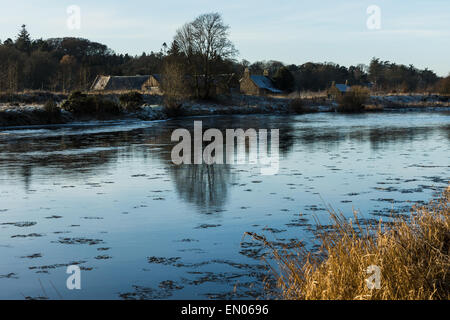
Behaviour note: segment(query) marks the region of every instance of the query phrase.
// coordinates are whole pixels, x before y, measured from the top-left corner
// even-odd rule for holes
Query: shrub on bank
[[[43,109],[44,111],[50,115],[59,115],[61,111],[61,110],[58,106],[55,101],[51,100],[49,100],[44,104]]]
[[[164,100],[164,113],[170,118],[181,116],[182,114],[181,110],[182,106],[182,102],[175,98],[169,96],[165,96],[163,102]]]
[[[45,104],[44,103],[43,110],[47,117],[47,121],[51,123],[60,121],[61,115],[61,110],[58,106],[56,102],[52,100],[48,100]]]
[[[137,110],[140,106],[141,107],[144,101],[141,93],[134,91],[133,92],[129,92],[121,95],[119,96],[119,100],[121,105],[124,110],[132,112]]]
[[[441,198],[421,207],[413,207],[411,214],[406,218],[394,220],[391,224],[384,225],[380,222],[378,226],[364,226],[359,223],[355,213],[355,222],[345,219],[342,215],[330,212],[335,224],[329,228],[319,228],[318,237],[320,244],[319,252],[312,253],[300,246],[292,251],[275,249],[265,238],[252,234],[257,239],[264,242],[272,250],[273,255],[279,266],[276,276],[278,285],[281,290],[283,299],[302,300],[425,300],[433,299],[442,300],[450,300],[450,186]],[[378,267],[380,272],[379,283],[369,280]],[[379,287],[370,287],[368,283]]]
[[[289,110],[291,113],[295,113],[300,114],[305,112],[305,107],[302,99],[300,98],[293,98],[289,103]]]
[[[93,115],[97,116],[110,114],[111,115],[119,114],[121,111],[120,106],[115,102],[100,95],[88,95],[83,93],[79,91],[77,91],[70,94],[67,100],[62,103],[61,108],[74,114],[79,115]]]
[[[359,86],[353,86],[349,91],[344,94],[337,95],[338,108],[336,109],[340,112],[348,113],[355,112],[361,112],[364,110],[365,104],[369,97],[369,89]]]

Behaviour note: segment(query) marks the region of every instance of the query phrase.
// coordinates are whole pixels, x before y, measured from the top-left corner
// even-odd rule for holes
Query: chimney
[[[244,72],[244,76],[245,78],[249,78],[250,76],[250,72],[249,68],[245,68]]]
[[[269,77],[269,70],[265,69],[263,75],[267,77]]]

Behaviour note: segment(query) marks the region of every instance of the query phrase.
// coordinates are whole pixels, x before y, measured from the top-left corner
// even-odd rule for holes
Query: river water
[[[351,217],[356,209],[368,223],[408,213],[412,204],[427,201],[438,195],[450,180],[450,114],[443,112],[414,112],[347,115],[325,113],[297,116],[277,116],[257,115],[190,118],[160,122],[110,122],[36,128],[0,129],[0,299],[40,298],[61,299],[160,299],[251,298],[263,296],[262,281],[268,272],[261,258],[266,251],[249,237],[243,237],[245,232],[256,232],[278,243],[289,244],[299,240],[312,247],[316,221],[327,224],[329,206]],[[256,165],[174,165],[171,161],[171,133],[178,128],[193,129],[194,120],[202,120],[204,128],[231,129],[235,128],[280,129],[280,161],[278,174],[265,176]],[[68,265],[78,265],[81,270],[81,290],[67,290]]]

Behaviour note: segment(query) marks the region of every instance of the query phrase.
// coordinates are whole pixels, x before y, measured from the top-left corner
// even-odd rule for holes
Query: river
[[[266,251],[249,237],[243,237],[245,232],[255,232],[279,243],[289,244],[299,240],[312,247],[316,222],[329,223],[327,208],[331,207],[350,217],[356,209],[367,223],[407,214],[412,204],[425,202],[439,195],[450,179],[450,112],[422,112],[396,113],[392,112],[354,115],[323,113],[294,116],[245,115],[192,118],[154,122],[123,121],[47,127],[0,129],[0,299],[46,298],[55,299],[159,299],[252,298],[264,296],[262,281],[268,273],[261,258]],[[280,129],[280,160],[278,175],[263,175],[256,165],[174,165],[171,161],[171,133],[178,128],[193,129],[194,120],[202,120],[204,128],[231,129],[235,128]],[[78,265],[81,270],[81,290],[67,290],[68,265]]]

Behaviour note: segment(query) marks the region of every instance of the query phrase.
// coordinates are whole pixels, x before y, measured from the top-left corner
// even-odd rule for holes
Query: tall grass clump
[[[271,248],[277,265],[272,265],[283,299],[296,300],[405,300],[450,299],[450,186],[440,199],[432,201],[426,206],[414,206],[408,218],[397,218],[387,224],[380,223],[376,226],[364,227],[359,223],[355,214],[355,222],[344,218],[341,214],[331,213],[334,223],[331,229],[322,229],[317,233],[320,244],[319,251],[313,253],[300,246],[292,250],[277,250],[264,238],[253,235]],[[371,275],[368,271],[368,266],[378,266],[381,273],[379,288],[371,289],[366,283]]]
[[[130,91],[132,92],[125,93],[120,95],[119,98],[120,103],[124,110],[132,112],[136,111],[137,109],[141,107],[144,102],[143,97],[141,93],[134,91]]]
[[[61,119],[61,110],[57,104],[54,100],[47,100],[42,109],[46,122],[51,123],[57,123],[62,120]]]
[[[337,111],[347,113],[358,112],[362,112],[369,97],[369,89],[359,86],[353,86],[349,91],[344,94],[337,95],[338,106]]]
[[[306,111],[306,109],[303,100],[300,98],[293,98],[295,99],[291,99],[288,106],[289,108],[289,112],[299,114],[305,113]]]
[[[56,102],[53,100],[49,100],[44,104],[43,109],[50,117],[56,117],[60,116],[61,110],[58,106]]]

